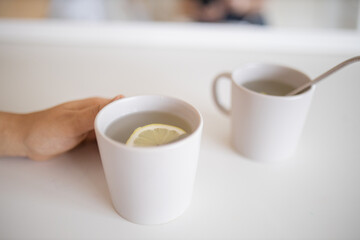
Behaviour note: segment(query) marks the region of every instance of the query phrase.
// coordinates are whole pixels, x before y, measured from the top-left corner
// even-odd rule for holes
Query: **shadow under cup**
[[[100,111],[95,120],[95,130],[104,171],[114,207],[122,217],[132,222],[140,224],[160,224],[168,222],[181,215],[189,205],[191,201],[198,159],[203,122],[199,111],[189,104],[181,100],[169,97],[152,95],[154,96],[138,96],[121,99],[109,104]],[[191,130],[188,136],[178,141],[166,145],[151,147],[129,147],[108,137],[106,133],[107,128],[117,119],[130,114],[149,111],[164,112],[178,116],[188,123]]]

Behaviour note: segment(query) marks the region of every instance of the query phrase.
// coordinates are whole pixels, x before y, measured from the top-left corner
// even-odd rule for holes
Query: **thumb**
[[[120,99],[123,98],[123,95],[118,95],[110,100],[108,100],[102,101],[94,105],[84,109],[78,111],[75,117],[75,123],[74,123],[78,133],[83,134],[94,129],[94,121],[99,111],[108,104],[112,102]]]

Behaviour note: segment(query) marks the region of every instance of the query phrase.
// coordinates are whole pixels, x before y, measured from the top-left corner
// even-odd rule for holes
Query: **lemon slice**
[[[132,134],[127,141],[125,145],[139,147],[157,146],[167,144],[176,140],[186,133],[183,129],[174,126],[163,124],[150,124],[145,126],[137,128]]]

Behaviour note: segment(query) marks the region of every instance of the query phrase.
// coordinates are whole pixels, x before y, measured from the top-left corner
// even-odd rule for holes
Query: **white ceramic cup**
[[[236,151],[247,158],[260,161],[273,161],[286,159],[292,156],[295,152],[302,130],[315,88],[315,85],[300,94],[293,96],[281,96],[267,95],[250,90],[242,85],[245,83],[258,80],[268,81],[276,81],[287,84],[295,88],[311,80],[308,76],[294,69],[278,65],[254,63],[256,64],[249,64],[235,70],[231,73],[223,73],[217,76],[213,82],[213,98],[217,107],[224,113],[231,116],[231,142]],[[228,108],[219,101],[218,90],[220,80],[231,80],[231,107]]]
[[[189,104],[181,100],[169,97],[152,95],[154,96],[138,96],[121,99],[113,102],[104,107],[98,114],[95,120],[95,130],[101,158],[113,204],[117,212],[124,218],[132,222],[140,224],[160,224],[168,222],[180,216],[186,209],[191,201],[197,165],[203,122],[199,111]],[[134,113],[142,112],[145,111],[156,111],[167,112],[178,116],[188,122],[192,130],[188,136],[176,142],[165,145],[153,147],[129,147],[108,137],[105,133],[108,126],[119,118]]]

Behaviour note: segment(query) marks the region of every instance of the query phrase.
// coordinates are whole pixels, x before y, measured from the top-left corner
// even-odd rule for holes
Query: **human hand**
[[[94,139],[94,121],[97,114],[104,106],[111,102],[124,97],[120,95],[112,99],[100,98],[90,98],[64,103],[46,110],[27,114],[20,114],[6,115],[3,118],[10,118],[11,123],[5,132],[5,139],[7,143],[0,142],[0,155],[26,156],[34,160],[46,160],[72,149],[83,141],[88,138]],[[0,120],[7,124],[0,114]]]

